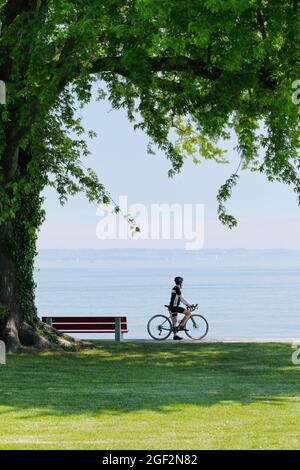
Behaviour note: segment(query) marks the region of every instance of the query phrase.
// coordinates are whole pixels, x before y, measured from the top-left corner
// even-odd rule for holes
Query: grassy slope
[[[9,356],[6,366],[0,366],[0,449],[48,449],[52,448],[69,449],[159,449],[300,448],[300,368],[291,363],[292,349],[287,345],[271,344],[169,344],[99,342],[96,348],[77,353],[50,353]]]

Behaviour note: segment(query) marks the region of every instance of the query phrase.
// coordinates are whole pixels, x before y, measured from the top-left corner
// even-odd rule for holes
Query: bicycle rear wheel
[[[155,340],[166,340],[170,335],[172,331],[172,325],[170,319],[164,315],[155,315],[148,321],[147,328],[149,335]]]
[[[186,330],[185,332],[188,337],[195,340],[199,340],[204,338],[207,335],[209,327],[207,320],[201,315],[197,314],[193,315],[191,315],[185,326]]]

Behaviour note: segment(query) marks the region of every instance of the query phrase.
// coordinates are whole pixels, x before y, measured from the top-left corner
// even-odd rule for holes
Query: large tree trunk
[[[36,200],[20,190],[19,203],[13,206],[15,213],[13,220],[8,220],[0,225],[0,339],[4,340],[8,351],[17,352],[21,347],[21,331],[23,327],[26,316],[26,311],[31,310],[30,314],[34,313],[33,323],[37,320],[36,311],[34,305],[34,282],[28,282],[28,276],[23,267],[27,265],[33,268],[33,264],[28,263],[28,253],[30,253],[30,239],[26,225],[26,221],[30,227],[35,215],[34,207]],[[7,153],[3,155],[1,161],[3,172],[4,181],[18,183],[18,178],[24,177],[27,163],[31,157],[28,152],[27,159],[24,151],[22,156],[22,164],[17,171],[18,160],[20,155],[18,149],[12,153]],[[7,192],[8,198],[13,197],[10,187]],[[26,291],[26,308],[24,310],[24,295]],[[32,299],[31,309],[27,307],[30,303],[27,299]],[[28,295],[27,291],[31,289],[31,295]],[[7,149],[11,146],[7,145]]]
[[[6,347],[9,352],[17,352],[23,347],[34,347],[40,349],[51,349],[63,346],[68,347],[74,344],[74,340],[61,334],[39,321],[35,304],[35,283],[33,275],[36,250],[37,233],[43,220],[42,201],[40,194],[42,188],[28,171],[28,165],[32,157],[30,146],[26,151],[17,149],[17,161],[14,156],[9,159],[8,169],[14,167],[12,172],[7,171],[4,175],[6,180],[12,180],[17,183],[24,182],[30,183],[30,191],[22,191],[22,184],[18,197],[18,203],[15,208],[15,214],[13,219],[0,224],[0,338],[6,343]],[[8,190],[7,196],[12,196]]]
[[[0,225],[0,318],[1,324],[0,334],[5,343],[8,350],[11,351],[15,351],[19,350],[21,345],[18,333],[22,320],[16,272],[16,267],[9,249],[9,244],[13,235],[11,221]]]
[[[35,306],[35,298],[34,294],[35,286],[34,282],[31,282],[32,271],[29,270],[28,274],[29,278],[26,278],[26,271],[22,274],[22,270],[18,264],[23,262],[23,258],[18,260],[15,249],[12,247],[20,246],[26,258],[26,236],[21,236],[18,225],[16,226],[14,222],[6,222],[0,226],[0,337],[5,343],[8,352],[17,352],[26,347],[32,347],[41,350],[49,349],[72,348],[81,346],[81,343],[56,331],[49,326],[41,322],[38,318]],[[29,269],[34,267],[29,265]],[[30,252],[29,259],[32,255]]]
[[[14,229],[14,222],[6,222],[0,226],[0,322],[0,336],[5,343],[6,347],[9,352],[17,352],[24,346],[32,346],[40,348],[49,347],[49,342],[42,334],[38,332],[38,319],[34,303],[34,284],[31,285],[26,282],[26,276],[24,276],[25,288],[33,291],[27,293],[27,297],[31,300],[26,304],[31,314],[31,320],[32,326],[28,323],[24,309],[24,299],[22,299],[22,293],[24,296],[24,286],[20,286],[20,266],[17,265],[18,262],[14,248],[18,245],[18,231]],[[34,315],[32,315],[32,308],[34,308]],[[21,264],[23,260],[20,258],[19,263]],[[21,244],[25,241],[22,239]]]

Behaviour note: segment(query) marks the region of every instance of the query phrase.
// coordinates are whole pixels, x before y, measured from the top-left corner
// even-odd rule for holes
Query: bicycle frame
[[[164,330],[169,331],[169,324],[167,328],[163,328],[163,325],[167,322],[167,318],[166,321],[165,319],[161,325],[159,325],[159,329],[160,331]]]

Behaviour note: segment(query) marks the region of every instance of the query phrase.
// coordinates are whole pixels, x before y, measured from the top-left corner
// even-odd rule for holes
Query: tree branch
[[[9,0],[5,6],[4,9],[4,13],[3,28],[5,28],[12,24],[13,22],[16,18],[18,16],[23,12],[33,10],[37,5],[37,1],[35,0]]]
[[[265,40],[267,37],[267,35],[265,27],[265,22],[261,11],[259,9],[256,14],[259,27],[260,31],[262,35],[263,40]]]
[[[230,79],[234,80],[249,76],[249,72],[247,71],[236,73],[224,70],[224,71],[216,67],[210,68],[202,61],[195,59],[188,58],[183,56],[178,57],[158,58],[149,58],[150,69],[154,72],[180,72],[191,71],[195,74],[193,75],[202,77],[212,81],[215,81],[220,78],[222,74],[230,75]],[[93,65],[91,69],[91,73],[110,72],[119,74],[130,79],[130,73],[122,62],[122,56],[117,57],[105,57],[94,60]],[[266,88],[273,90],[278,85],[278,81],[270,77],[270,73],[266,69],[262,69],[259,75],[260,75],[261,84]]]
[[[195,74],[211,80],[216,80],[220,75],[221,71],[216,68],[209,68],[206,63],[202,62],[202,61],[182,56],[177,57],[155,58],[149,58],[149,63],[150,69],[154,72],[178,72],[193,71]],[[93,62],[93,66],[90,73],[109,72],[114,72],[126,76],[129,74],[122,62],[122,56],[118,56],[116,57],[106,57],[97,59]]]

